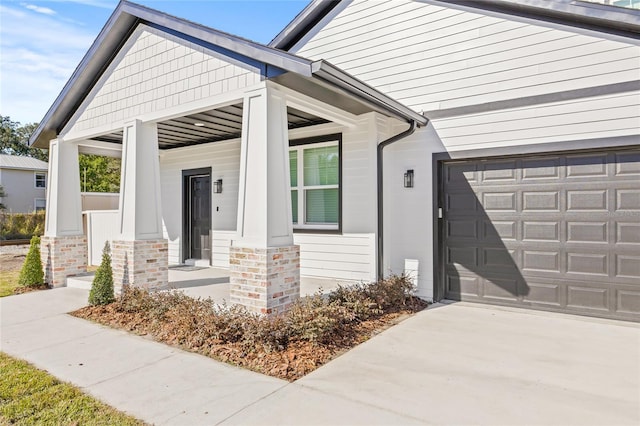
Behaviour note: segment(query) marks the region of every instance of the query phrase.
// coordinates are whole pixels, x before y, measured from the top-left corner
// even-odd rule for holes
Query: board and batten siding
[[[260,70],[251,68],[245,64],[234,63],[231,59],[211,50],[146,25],[140,25],[132,34],[102,77],[100,81],[96,84],[78,112],[66,127],[62,133],[73,133],[96,129],[114,129],[121,128],[127,120],[138,118],[144,114],[155,113],[195,102],[256,84],[261,80]]]
[[[291,50],[304,57],[325,59],[417,111],[431,111],[544,94],[637,80],[640,63],[640,46],[637,40],[625,41],[617,37],[488,12],[472,8],[457,7],[425,1],[393,0],[355,0],[308,39],[304,39]]]

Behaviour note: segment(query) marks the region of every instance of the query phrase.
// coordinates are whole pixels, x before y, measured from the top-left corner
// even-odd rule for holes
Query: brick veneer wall
[[[241,304],[256,313],[267,314],[282,312],[289,308],[300,296],[300,250],[298,245],[284,247],[266,248],[258,248],[230,247],[230,296],[231,302]]]
[[[40,248],[41,260],[45,276],[45,282],[54,287],[62,287],[66,285],[66,278],[87,272],[87,259],[88,253],[87,240],[85,236],[73,236],[55,237],[45,236],[41,237],[41,244]]]
[[[121,289],[123,285],[131,285],[153,289],[166,287],[168,284],[168,241],[165,239],[155,240],[117,241],[112,241],[112,265],[114,280],[114,286],[117,291]]]

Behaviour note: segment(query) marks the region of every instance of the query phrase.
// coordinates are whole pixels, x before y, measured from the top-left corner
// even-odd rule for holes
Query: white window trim
[[[338,170],[339,176],[339,183],[334,185],[322,185],[304,186],[304,174],[303,151],[310,148],[318,148],[334,146],[338,147],[340,152],[340,140],[338,138],[321,142],[313,142],[296,145],[289,147],[289,152],[297,151],[297,178],[298,186],[290,188],[298,191],[298,223],[293,223],[293,230],[300,230],[340,231],[340,225],[341,211],[338,211],[338,223],[334,224],[308,223],[303,223],[306,216],[305,195],[304,197],[305,190],[322,189],[338,189],[340,192],[341,175],[342,171]],[[341,203],[339,203],[339,209],[341,209]]]
[[[43,172],[34,172],[34,188],[37,189],[46,189],[47,183],[47,174]],[[38,180],[38,176],[43,176],[44,178],[44,186],[38,186],[37,184]]]

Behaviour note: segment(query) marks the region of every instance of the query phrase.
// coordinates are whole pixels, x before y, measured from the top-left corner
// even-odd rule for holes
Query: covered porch
[[[101,249],[96,232],[111,243],[115,286],[131,285],[162,289],[170,285],[170,264],[228,268],[231,303],[242,303],[258,313],[282,312],[300,296],[300,238],[323,255],[309,260],[306,275],[357,280],[375,279],[376,262],[376,175],[375,154],[377,144],[389,137],[426,122],[425,118],[324,61],[313,61],[225,34],[134,4],[122,2],[32,137],[32,145],[50,148],[48,204],[45,234],[41,243],[47,281],[54,286],[68,285],[67,278],[84,274],[87,268],[87,252]],[[79,152],[122,158],[119,209],[99,219],[87,221],[87,233],[83,231],[78,166]],[[349,151],[348,166],[343,166],[343,149],[348,146]]]

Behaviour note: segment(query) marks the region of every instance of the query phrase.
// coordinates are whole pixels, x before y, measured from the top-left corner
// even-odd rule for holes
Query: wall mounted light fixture
[[[404,187],[407,188],[413,188],[414,184],[414,169],[410,169],[405,172],[404,177]]]
[[[222,193],[222,179],[218,179],[214,181],[213,182],[213,192],[216,193]]]

